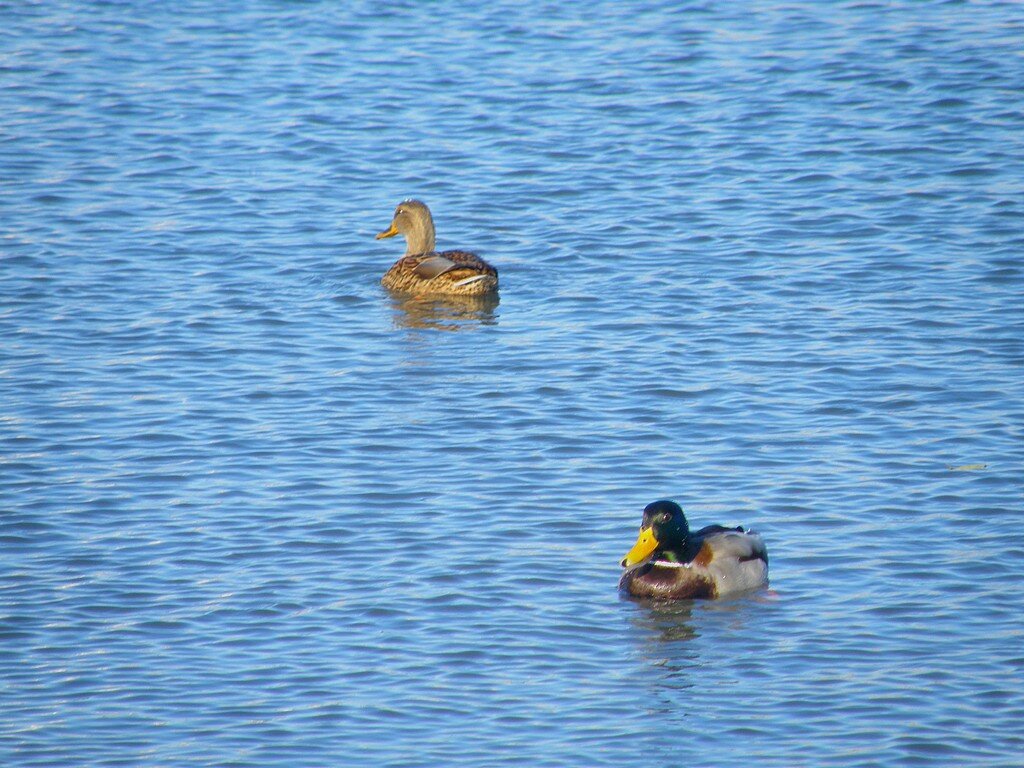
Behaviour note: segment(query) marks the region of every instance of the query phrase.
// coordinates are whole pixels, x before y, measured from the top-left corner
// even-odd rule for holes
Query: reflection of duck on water
[[[664,658],[660,655],[662,650],[657,644],[678,641],[689,641],[701,635],[692,619],[695,602],[686,600],[678,601],[656,600],[658,601],[648,601],[643,610],[630,617],[630,623],[645,633],[653,643],[649,648],[650,652],[664,664]]]
[[[380,282],[390,290],[422,295],[443,295],[478,296],[494,292],[499,288],[497,270],[474,253],[458,250],[435,252],[435,230],[430,211],[424,203],[414,200],[406,200],[397,206],[389,228],[379,233],[375,239],[389,238],[399,234],[404,235],[407,246],[405,255],[390,268]]]
[[[723,597],[763,587],[768,584],[768,558],[766,549],[760,535],[743,529],[711,525],[692,533],[682,510],[675,502],[664,500],[651,503],[644,510],[640,533],[636,543],[620,564],[627,569],[620,579],[620,588],[635,596],[678,599]]]
[[[456,330],[496,324],[497,316],[495,312],[500,300],[496,292],[477,296],[459,296],[395,295],[393,305],[396,311],[395,321],[400,327],[444,330]]]

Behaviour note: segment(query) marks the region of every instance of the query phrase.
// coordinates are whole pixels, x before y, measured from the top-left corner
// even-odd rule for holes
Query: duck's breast
[[[712,598],[716,596],[712,576],[706,569],[685,564],[662,562],[653,562],[627,570],[620,579],[620,588],[635,596],[674,599]]]

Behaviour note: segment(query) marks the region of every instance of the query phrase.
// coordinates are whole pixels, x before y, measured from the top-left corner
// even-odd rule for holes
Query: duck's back
[[[497,270],[474,253],[458,250],[431,252],[406,256],[398,260],[384,276],[381,282],[386,288],[413,293],[473,295],[488,293],[497,290],[498,284]]]

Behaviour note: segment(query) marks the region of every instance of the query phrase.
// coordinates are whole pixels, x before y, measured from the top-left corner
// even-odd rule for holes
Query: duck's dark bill
[[[626,555],[621,562],[622,567],[630,567],[646,560],[657,548],[659,543],[651,528],[647,528],[641,530],[637,541],[633,547]]]

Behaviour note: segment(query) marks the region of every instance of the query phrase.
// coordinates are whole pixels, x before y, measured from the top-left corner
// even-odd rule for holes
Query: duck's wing
[[[497,270],[483,259],[473,253],[465,251],[454,250],[443,252],[437,255],[453,262],[456,266],[456,268],[467,269],[482,275],[497,275]]]
[[[740,529],[715,530],[704,538],[701,555],[711,554],[706,560],[708,571],[714,575],[718,596],[741,592],[765,586],[768,580],[768,555],[762,538],[758,534]]]
[[[708,525],[691,534],[695,538],[703,538],[715,533],[732,532],[744,532],[744,529],[740,526],[732,527],[728,527],[720,525]]]
[[[471,278],[476,275],[485,276],[498,274],[494,268],[475,254],[463,251],[446,251],[441,253],[433,252],[405,257],[404,261],[407,269],[421,279],[429,280],[450,272],[457,271],[465,274],[453,277],[463,278],[467,276]]]
[[[413,273],[422,278],[428,280],[450,271],[458,267],[456,262],[439,254],[424,256],[412,269]]]
[[[751,531],[746,531],[741,528],[724,528],[720,526],[708,526],[717,530],[710,531],[706,528],[697,533],[703,536],[704,542],[709,546],[714,554],[715,559],[734,559],[740,562],[745,562],[755,560],[762,560],[767,564],[767,551],[761,536]]]
[[[390,290],[407,292],[424,295],[431,294],[443,294],[480,295],[498,288],[498,271],[474,254],[462,251],[445,251],[424,253],[404,256],[396,262],[381,279],[381,283]]]

